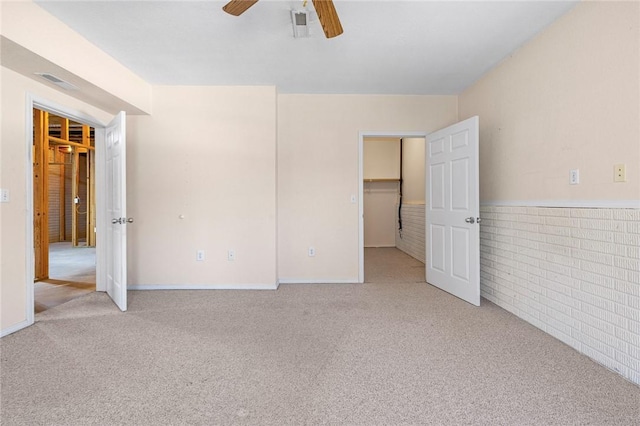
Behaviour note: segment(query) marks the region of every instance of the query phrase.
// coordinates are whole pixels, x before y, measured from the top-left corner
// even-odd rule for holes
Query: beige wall
[[[400,171],[400,138],[365,137],[364,139],[363,154],[363,175],[365,180],[370,179],[399,179]]]
[[[105,122],[111,118],[111,114],[102,111],[2,67],[0,73],[0,87],[2,111],[1,117],[0,146],[0,187],[10,190],[10,202],[0,204],[1,265],[0,270],[0,328],[4,330],[26,320],[25,301],[27,284],[26,271],[26,244],[27,228],[32,222],[32,218],[26,216],[27,198],[33,195],[26,193],[27,158],[28,150],[25,131],[26,107],[26,94],[30,93],[38,97],[71,108]]]
[[[398,197],[398,190],[399,186],[398,182],[365,182],[363,190],[364,247],[395,247],[396,216]]]
[[[273,87],[154,87],[153,115],[128,117],[128,212],[136,221],[129,229],[129,287],[150,285],[161,286],[236,286],[240,285],[275,286],[276,282],[276,93]],[[196,262],[196,250],[206,250],[206,261]],[[227,261],[228,249],[236,250],[236,261]]]
[[[480,195],[483,202],[551,200],[640,200],[640,33],[639,28],[640,2],[582,2],[532,41],[514,53],[459,97],[460,119],[480,115]],[[626,162],[628,182],[613,183],[613,165]],[[569,185],[569,169],[580,169],[580,185]]]
[[[638,206],[640,199],[640,2],[587,2],[580,3],[539,35],[492,70],[459,97],[460,120],[478,114],[480,118],[480,201],[497,205],[481,207],[481,292],[483,296],[611,369],[636,382],[638,377],[637,340],[637,282],[638,210],[605,208]],[[617,163],[626,163],[628,182],[613,183],[613,165]],[[569,169],[580,169],[580,184],[569,185]],[[634,259],[624,259],[629,252]]]
[[[412,204],[424,204],[425,200],[425,138],[403,138],[403,203]]]
[[[366,137],[363,144],[364,206],[364,247],[396,247],[397,214],[398,192],[399,186],[397,182],[367,182],[368,179],[398,179],[400,172],[400,138]],[[402,171],[403,177],[403,204],[424,204],[425,192],[425,138],[402,138],[403,161]]]
[[[395,218],[396,204],[398,200],[398,181],[400,174],[400,138],[366,137],[363,141],[363,164],[364,190],[363,197],[364,231],[364,247],[395,247]],[[395,179],[395,182],[366,182],[371,179]]]
[[[350,196],[358,193],[358,147],[360,131],[400,132],[421,131],[430,132],[454,123],[457,119],[457,96],[280,95],[278,99],[278,208],[279,276],[284,281],[337,281],[358,279],[358,203],[350,203]],[[307,257],[308,246],[315,246],[316,257]]]

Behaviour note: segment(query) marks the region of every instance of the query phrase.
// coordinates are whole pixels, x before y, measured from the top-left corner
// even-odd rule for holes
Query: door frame
[[[364,201],[364,139],[372,137],[405,138],[426,138],[428,134],[427,132],[406,131],[402,132],[382,131],[359,131],[358,158],[358,245],[359,250],[358,255],[358,261],[359,265],[358,274],[358,283],[364,283]]]
[[[26,322],[25,327],[33,324],[35,320],[34,249],[34,231],[33,220],[34,208],[33,195],[34,191],[33,174],[33,109],[39,109],[78,122],[89,125],[95,129],[95,164],[96,170],[95,179],[96,201],[96,235],[104,235],[105,225],[105,220],[104,208],[106,200],[106,185],[104,165],[102,163],[105,153],[104,141],[106,125],[93,117],[81,112],[27,92],[25,106],[26,162],[26,216],[27,220],[26,233],[26,296],[25,300]],[[106,255],[101,239],[96,238],[96,291],[106,291],[105,266]]]

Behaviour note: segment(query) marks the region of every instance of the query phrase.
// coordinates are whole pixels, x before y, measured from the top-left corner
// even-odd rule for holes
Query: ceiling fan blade
[[[343,29],[340,22],[338,15],[332,0],[313,0],[314,7],[317,13],[320,22],[327,38],[333,38],[343,33]]]
[[[239,16],[256,3],[259,0],[232,0],[224,6],[223,5],[223,10],[228,13],[235,16]]]

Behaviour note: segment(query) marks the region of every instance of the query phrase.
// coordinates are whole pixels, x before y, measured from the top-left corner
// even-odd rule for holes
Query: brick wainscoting
[[[518,316],[635,383],[640,385],[640,210],[611,208],[559,208],[483,206],[481,210],[482,223],[480,229],[481,269],[481,293],[483,297]]]
[[[403,204],[401,213],[402,217],[403,229],[401,238],[396,225],[396,230],[395,242],[398,249],[408,254],[421,262],[425,262],[425,204]],[[397,206],[396,204],[396,223],[397,225]]]

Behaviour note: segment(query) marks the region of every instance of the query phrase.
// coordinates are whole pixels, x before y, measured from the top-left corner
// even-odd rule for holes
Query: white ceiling
[[[221,10],[223,1],[37,1],[45,9],[150,83],[160,85],[275,85],[280,93],[405,94],[458,94],[507,56],[575,5],[576,1],[377,1],[371,0],[333,1],[345,30],[341,36],[326,40],[315,15],[310,25],[311,38],[293,39],[290,10],[302,6],[302,1],[261,0],[240,17],[230,16]],[[307,6],[313,10],[311,0]]]

